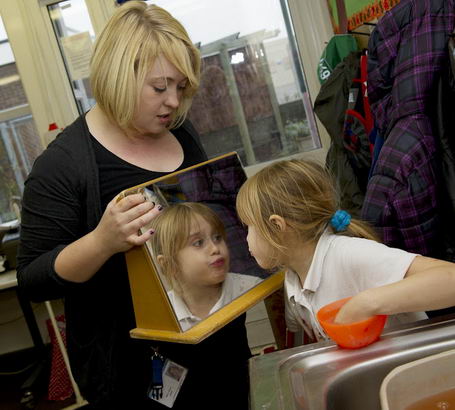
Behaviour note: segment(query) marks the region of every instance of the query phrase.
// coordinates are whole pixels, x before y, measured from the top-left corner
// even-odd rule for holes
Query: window
[[[200,134],[203,144],[210,158],[231,151],[238,151],[244,165],[251,165],[319,148],[320,143],[302,66],[299,60],[295,38],[285,0],[186,0],[153,0],[146,3],[156,4],[166,9],[184,25],[194,43],[198,45],[203,59],[201,85],[188,117]]]
[[[31,168],[33,161],[42,152],[42,146],[22,85],[15,61],[2,20],[0,19],[0,223],[8,222],[17,218],[11,205],[15,198],[20,198],[22,194],[24,181]]]
[[[87,7],[84,0],[71,0],[56,3],[46,6],[51,20],[55,35],[58,41],[58,45],[63,58],[66,70],[71,83],[74,96],[80,114],[85,113],[96,103],[91,94],[89,82],[89,63],[92,52],[92,45],[95,35],[88,12]]]

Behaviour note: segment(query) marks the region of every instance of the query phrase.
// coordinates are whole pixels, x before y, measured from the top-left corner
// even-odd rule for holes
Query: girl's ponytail
[[[380,241],[378,236],[374,230],[366,223],[357,219],[353,219],[347,211],[338,209],[332,216],[329,224],[335,234],[340,233],[349,236],[363,238],[378,241]]]
[[[378,241],[376,242],[381,242],[380,238],[373,228],[366,223],[357,219],[351,219],[351,221],[345,232],[343,232],[344,235],[355,237],[363,238]]]

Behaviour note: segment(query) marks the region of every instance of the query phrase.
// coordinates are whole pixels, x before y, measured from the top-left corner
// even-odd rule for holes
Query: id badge
[[[148,392],[148,397],[170,408],[172,408],[187,374],[188,369],[160,355],[155,352],[152,358],[152,380]]]

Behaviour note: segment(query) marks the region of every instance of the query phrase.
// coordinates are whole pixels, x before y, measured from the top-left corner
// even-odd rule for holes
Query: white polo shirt
[[[319,239],[311,265],[302,289],[298,275],[291,270],[286,271],[285,284],[285,293],[286,323],[289,330],[295,332],[302,328],[310,335],[314,334],[316,340],[322,340],[328,338],[317,320],[316,313],[320,308],[330,303],[343,298],[353,296],[364,290],[392,283],[403,279],[411,263],[417,255],[398,249],[389,247],[371,240],[337,235],[326,232]],[[386,323],[387,328],[402,323],[426,319],[427,315],[422,312],[393,315],[389,316]]]
[[[234,273],[227,273],[226,278],[222,286],[221,296],[211,309],[209,315],[218,310],[262,281],[261,278],[253,276]],[[177,294],[172,290],[167,293],[178,320],[183,331],[187,330],[202,320],[202,319],[192,314],[192,313],[178,293]]]

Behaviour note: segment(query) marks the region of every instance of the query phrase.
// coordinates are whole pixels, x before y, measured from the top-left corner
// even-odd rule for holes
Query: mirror
[[[266,274],[249,254],[246,238],[246,231],[236,216],[235,201],[237,192],[245,180],[246,176],[237,156],[233,155],[200,166],[144,187],[142,191],[146,199],[164,208],[160,215],[145,229],[152,229],[156,231],[153,238],[146,243],[157,272],[169,298],[181,330],[185,331],[259,283]]]
[[[270,274],[261,269],[249,253],[246,239],[247,231],[238,219],[235,207],[236,194],[247,177],[236,153],[231,153],[132,188],[121,194],[126,195],[139,192],[156,206],[163,206],[163,211],[144,229],[156,232],[140,251],[136,249],[126,253],[136,319],[148,328],[185,333],[197,325],[201,325],[217,312],[228,311],[224,309],[269,278]],[[160,323],[147,316],[157,315],[170,317]],[[163,312],[163,306],[157,306],[156,300],[169,307],[171,312]],[[153,312],[149,307],[153,302],[156,308]],[[154,292],[145,289],[157,287]]]

